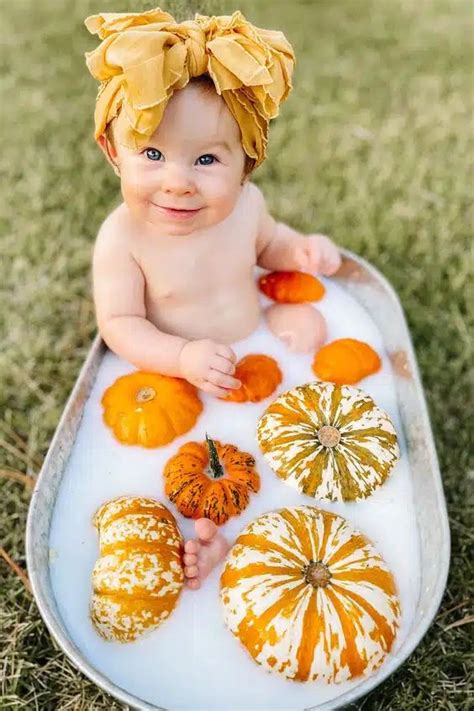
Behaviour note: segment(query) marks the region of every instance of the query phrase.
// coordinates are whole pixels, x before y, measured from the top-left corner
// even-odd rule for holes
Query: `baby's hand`
[[[179,356],[179,361],[182,377],[201,389],[218,397],[227,396],[230,389],[240,388],[241,382],[231,376],[235,371],[236,355],[230,347],[215,342],[209,339],[203,340],[190,341],[183,346]]]
[[[315,234],[302,238],[295,247],[293,256],[301,271],[310,272],[315,271],[325,276],[329,276],[337,272],[341,264],[341,257],[337,248],[333,241],[321,234]]]

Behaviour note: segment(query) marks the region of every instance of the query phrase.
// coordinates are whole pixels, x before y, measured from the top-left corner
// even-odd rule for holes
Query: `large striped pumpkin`
[[[183,541],[174,517],[169,510],[155,499],[132,496],[124,496],[107,502],[101,506],[94,516],[94,524],[99,534],[100,554],[92,573],[93,592],[91,604],[91,618],[98,633],[106,639],[130,642],[149,629],[155,628],[173,612],[183,586],[184,576],[181,558]]]
[[[398,628],[400,609],[393,577],[381,557],[362,533],[356,531],[340,516],[308,505],[266,513],[249,524],[239,536],[230,552],[221,577],[221,597],[226,625],[247,650],[254,660],[268,671],[278,673],[292,680],[309,681],[341,682],[373,671],[378,668],[391,648]]]
[[[303,493],[313,497],[334,500],[355,500],[365,498],[384,482],[399,457],[399,449],[395,430],[389,416],[376,406],[371,397],[355,387],[314,381],[285,392],[272,402],[260,419],[257,426],[257,437],[261,450],[272,468],[280,478]]]

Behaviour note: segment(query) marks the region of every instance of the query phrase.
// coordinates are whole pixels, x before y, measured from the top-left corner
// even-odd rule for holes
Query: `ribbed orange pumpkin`
[[[340,385],[345,384],[351,385],[357,383],[362,379],[378,371],[381,366],[380,358],[373,348],[365,342],[350,338],[336,340],[323,346],[316,355],[312,367],[316,375],[323,380],[332,382]]]
[[[266,296],[275,301],[281,303],[298,303],[316,301],[320,300],[325,294],[325,288],[321,282],[315,277],[307,273],[296,271],[277,271],[261,276],[258,283],[260,289]]]
[[[195,387],[184,379],[148,372],[138,371],[118,378],[104,393],[102,399],[104,421],[113,431],[116,437],[121,443],[129,445],[139,445],[150,448],[166,445],[174,439],[190,430],[194,425],[203,408]]]
[[[93,522],[99,533],[100,555],[93,569],[92,580],[94,590],[91,603],[91,618],[99,634],[107,639],[123,642],[132,641],[146,631],[157,627],[169,616],[175,607],[184,582],[183,564],[181,560],[183,541],[174,517],[167,508],[155,499],[131,496],[117,498],[103,504],[96,513]]]
[[[258,402],[270,396],[275,390],[282,380],[282,373],[276,361],[269,356],[260,354],[249,354],[243,358],[237,363],[234,377],[241,381],[241,385],[238,389],[230,391],[229,395],[221,399],[234,402]]]
[[[265,513],[249,524],[239,536],[230,552],[221,577],[221,593],[225,623],[255,661],[268,671],[278,673],[290,679],[305,682],[317,679],[327,682],[340,682],[372,672],[379,667],[392,646],[399,623],[400,607],[393,577],[383,560],[363,534],[357,531],[341,516],[309,506],[302,506]]]
[[[253,456],[229,444],[222,445],[219,441],[210,439],[206,434],[206,442],[190,442],[182,446],[178,451],[166,464],[164,472],[165,482],[165,492],[171,502],[175,504],[179,512],[186,517],[196,519],[203,517],[211,520],[217,525],[222,525],[232,516],[240,514],[248,505],[250,492],[258,493],[260,486],[260,478],[255,469],[255,460]]]

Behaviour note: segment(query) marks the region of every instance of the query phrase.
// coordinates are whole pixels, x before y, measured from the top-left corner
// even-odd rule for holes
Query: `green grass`
[[[275,216],[304,231],[326,231],[340,244],[368,258],[389,278],[400,296],[410,326],[425,387],[447,497],[452,537],[452,563],[447,590],[439,613],[428,634],[403,668],[356,707],[367,709],[444,709],[458,711],[470,708],[472,656],[469,591],[474,586],[468,545],[472,543],[472,391],[469,379],[473,293],[469,263],[472,234],[472,6],[469,0],[338,0],[287,2],[172,2],[161,5],[181,18],[193,11],[223,13],[240,7],[255,24],[283,29],[295,47],[298,61],[292,94],[271,129],[268,160],[255,175]],[[86,70],[82,54],[97,42],[82,26],[83,18],[94,12],[149,9],[153,3],[103,0],[21,0],[0,5],[0,80],[3,126],[0,141],[2,263],[0,269],[2,343],[0,350],[0,427],[1,467],[36,476],[62,410],[95,332],[89,271],[91,249],[100,221],[119,200],[118,182],[92,141],[95,83]],[[54,646],[23,583],[0,561],[1,709],[105,709],[122,708],[83,677]],[[23,483],[1,478],[0,540],[8,553],[24,568],[24,532],[30,490]]]

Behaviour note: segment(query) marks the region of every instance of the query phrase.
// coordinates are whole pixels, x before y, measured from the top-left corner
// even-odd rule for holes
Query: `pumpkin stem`
[[[219,460],[217,450],[214,441],[206,434],[206,442],[208,447],[209,455],[209,463],[211,471],[212,478],[216,479],[221,478],[224,474],[224,469]]]
[[[341,435],[339,431],[336,427],[329,425],[324,425],[317,431],[317,436],[320,442],[324,447],[331,448],[335,447],[338,445],[341,438]]]
[[[321,561],[311,561],[303,568],[303,574],[305,578],[305,582],[312,585],[315,589],[319,587],[326,587],[329,583],[331,578],[331,574],[328,567]]]

